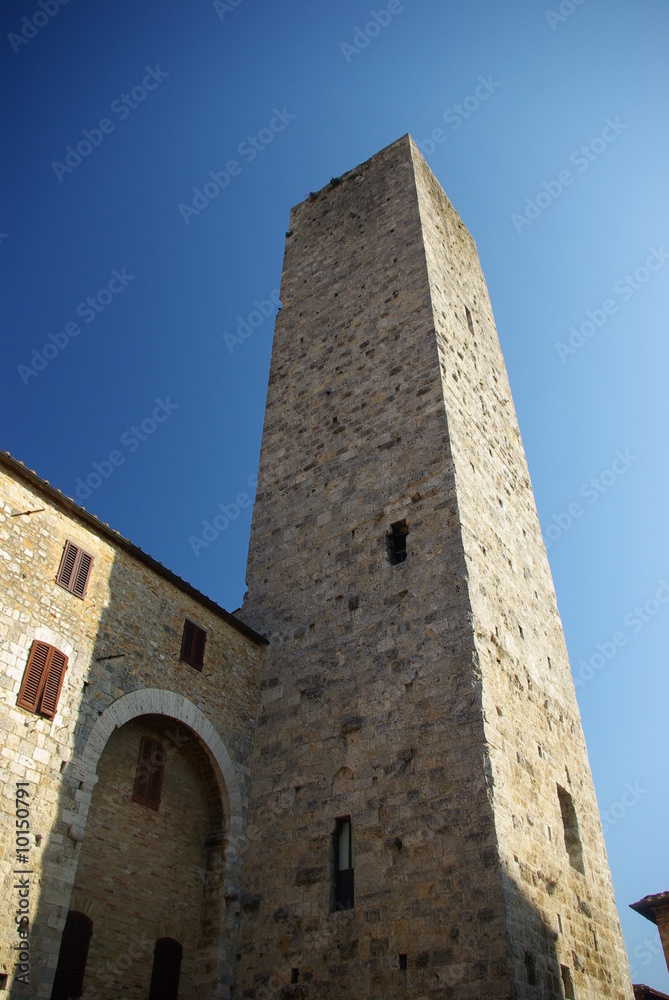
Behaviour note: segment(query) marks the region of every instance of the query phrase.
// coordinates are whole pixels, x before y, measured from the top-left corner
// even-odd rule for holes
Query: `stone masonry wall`
[[[266,416],[242,618],[272,639],[262,678],[245,884],[246,893],[237,987],[242,997],[317,996],[505,998],[509,982],[502,882],[483,762],[484,733],[469,601],[418,206],[408,141],[404,138],[291,212],[269,383]],[[355,838],[355,907],[333,913],[331,840],[337,818],[351,816]],[[407,560],[394,566],[388,562],[386,534],[402,518],[408,523]]]
[[[243,617],[273,641],[262,677],[237,989],[247,998],[290,997],[562,997],[569,979],[580,997],[632,997],[596,806],[554,595],[504,366],[475,246],[408,136],[293,209],[287,238],[248,568]],[[356,838],[355,907],[332,913],[332,836],[337,818],[351,816]],[[578,818],[585,874],[574,870],[567,855],[558,787]],[[386,557],[386,533],[403,518],[408,528],[406,561],[392,567]]]
[[[623,942],[616,912],[602,831],[554,589],[507,377],[475,245],[416,147],[412,147],[417,179],[448,422],[483,691],[486,743],[494,786],[494,812],[507,888],[509,932],[520,996],[535,997],[538,991],[527,981],[526,956],[531,955],[538,983],[559,996],[560,964],[569,967],[576,996],[630,998],[632,994]],[[584,874],[569,864],[557,785],[571,794],[583,849]],[[525,899],[541,919],[527,918]]]
[[[2,881],[5,899],[10,901],[0,925],[0,972],[5,971],[12,997],[49,997],[63,928],[70,901],[83,841],[87,852],[86,819],[97,777],[97,762],[115,728],[138,717],[157,716],[174,719],[178,744],[199,746],[210,763],[226,825],[226,884],[240,884],[245,817],[250,785],[252,741],[257,701],[256,670],[265,648],[223,617],[225,613],[153,570],[118,542],[76,515],[76,508],[42,490],[36,477],[22,475],[4,458],[0,466],[0,665],[2,748]],[[27,781],[30,794],[30,987],[13,981],[17,939],[14,920],[16,844],[14,840],[15,782]],[[52,721],[16,706],[17,695],[34,638],[53,644],[70,658],[56,714]],[[54,583],[66,538],[95,556],[87,595],[81,600]],[[233,977],[238,903],[223,907],[221,940],[214,945],[210,985],[217,976],[222,985],[208,995],[224,995]],[[183,622],[187,615],[209,632],[202,673],[179,661]],[[146,901],[146,933],[151,937],[166,917],[159,895]],[[119,892],[133,895],[133,877],[120,875]]]

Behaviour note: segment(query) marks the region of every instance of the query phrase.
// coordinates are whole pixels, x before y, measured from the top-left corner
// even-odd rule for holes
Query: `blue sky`
[[[1,9],[3,147],[0,228],[2,271],[1,446],[231,611],[241,603],[275,309],[290,206],[410,131],[478,244],[514,395],[577,686],[621,919],[635,979],[669,992],[669,981],[655,928],[626,907],[643,894],[667,889],[667,636],[669,616],[667,321],[669,301],[668,133],[669,9],[663,0],[599,0],[452,4],[431,0],[270,3],[266,0],[67,3],[9,0]],[[215,537],[202,533],[223,504],[230,524]]]

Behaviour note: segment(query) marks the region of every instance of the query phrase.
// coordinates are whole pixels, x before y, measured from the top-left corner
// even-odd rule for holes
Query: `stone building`
[[[659,893],[648,895],[634,903],[630,904],[631,908],[657,926],[666,963],[669,970],[669,891],[664,891]]]
[[[628,967],[613,896],[604,842],[555,594],[501,351],[475,244],[411,139],[407,135],[293,209],[289,223],[271,366],[242,619],[271,640],[262,669],[249,826],[254,844],[245,861],[245,890],[237,984],[242,996],[469,998],[632,998]]]
[[[575,997],[632,1000],[632,990],[566,649],[513,404],[475,244],[407,135],[292,210],[287,236],[243,609],[233,618],[15,462],[4,457],[0,544],[6,586],[0,606],[6,740],[3,803],[14,816],[17,780],[30,790],[31,995],[58,1000],[61,978],[77,966],[76,946],[93,927],[82,986],[86,997],[179,998],[355,997],[478,1000]],[[12,996],[28,996],[14,979],[15,925],[8,921],[0,943]],[[5,849],[4,888],[19,905],[13,828]]]
[[[179,997],[223,995],[233,980],[246,811],[249,793],[260,661],[266,644],[262,638],[8,456],[0,452],[0,555],[3,583],[0,593],[2,716],[2,878],[4,907],[0,930],[0,981],[13,997],[51,997],[62,942],[84,950],[86,1000],[118,996],[147,998],[154,968],[181,956]],[[74,983],[62,967],[55,996],[77,995]],[[28,911],[29,925],[15,923]]]

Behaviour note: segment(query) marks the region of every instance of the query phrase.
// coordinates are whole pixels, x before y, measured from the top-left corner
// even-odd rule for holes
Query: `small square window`
[[[184,628],[180,656],[181,661],[187,663],[196,669],[202,670],[204,659],[204,653],[207,635],[205,630],[187,618],[184,623]]]
[[[387,556],[388,560],[391,565],[396,565],[406,560],[407,556],[406,540],[408,533],[408,529],[405,519],[392,524],[390,531],[386,536],[387,552]]]

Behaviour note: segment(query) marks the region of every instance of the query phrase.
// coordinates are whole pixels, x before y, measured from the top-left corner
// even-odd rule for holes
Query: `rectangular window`
[[[81,599],[85,596],[93,563],[94,558],[72,542],[68,540],[65,545],[56,579],[57,584]]]
[[[17,705],[30,711],[52,719],[56,712],[68,659],[63,653],[51,645],[35,640],[32,645],[17,701]]]
[[[350,816],[336,821],[334,840],[335,910],[352,909],[354,905],[354,849],[353,830]]]
[[[165,758],[165,752],[163,747],[157,740],[144,735],[141,740],[135,782],[132,797],[133,801],[143,804],[158,811],[164,774]]]
[[[185,621],[180,654],[180,660],[187,663],[196,669],[201,670],[203,666],[205,645],[207,636],[207,632],[187,618]]]
[[[408,529],[405,519],[392,524],[390,532],[386,535],[387,553],[387,558],[391,565],[396,565],[406,560],[407,555],[406,540],[408,533]]]
[[[557,787],[564,832],[564,842],[569,858],[571,866],[584,875],[584,869],[583,854],[577,819],[571,794],[559,785]]]

